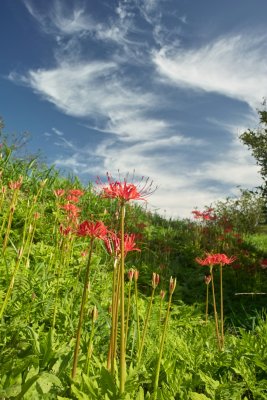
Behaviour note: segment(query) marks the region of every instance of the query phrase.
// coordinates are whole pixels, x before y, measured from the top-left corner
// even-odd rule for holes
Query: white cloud
[[[64,133],[56,128],[54,127],[53,126],[52,130],[56,135],[60,136],[64,136]]]
[[[159,51],[153,53],[153,60],[158,70],[158,72],[177,85],[183,87],[189,87],[193,89],[203,90],[207,92],[216,92],[246,102],[254,108],[266,94],[267,82],[267,35],[258,36],[245,34],[247,35],[228,36],[218,39],[207,45],[194,49],[177,49],[163,48]]]

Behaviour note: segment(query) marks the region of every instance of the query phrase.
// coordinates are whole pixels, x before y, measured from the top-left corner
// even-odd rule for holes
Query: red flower
[[[226,264],[230,264],[237,259],[233,255],[232,257],[228,257],[228,256],[224,254],[217,253],[215,254],[207,254],[207,257],[204,259],[196,258],[197,263],[204,266],[205,265],[212,266],[218,264],[224,265]]]
[[[70,189],[68,192],[69,195],[77,197],[81,197],[84,193],[85,192],[79,189]]]
[[[193,210],[192,213],[193,214],[195,219],[200,219],[201,217],[203,221],[206,220],[215,220],[216,218],[216,216],[211,214],[214,210],[212,208],[208,208],[208,209],[202,212],[201,212],[198,210]]]
[[[120,254],[121,250],[121,241],[120,237],[116,235],[117,234],[113,232],[109,232],[107,236],[104,238],[104,242],[107,250],[110,254],[114,254],[117,256]],[[142,251],[138,248],[134,246],[136,246],[135,240],[136,236],[135,234],[125,234],[124,237],[124,255],[126,256],[129,251]]]
[[[261,264],[260,264],[262,269],[266,269],[267,267],[267,259],[263,259],[261,262]]]
[[[115,232],[111,232],[111,231],[107,233],[109,234],[105,236],[104,241],[105,246],[109,254],[113,254],[116,256],[118,256],[120,252],[120,239],[116,234]]]
[[[67,213],[69,217],[69,218],[74,219],[78,217],[80,210],[76,205],[69,203],[66,204],[61,206]]]
[[[78,203],[79,201],[79,197],[69,194],[66,199],[66,200],[74,203]]]
[[[11,181],[8,183],[8,187],[13,190],[17,190],[21,188],[19,187],[21,187],[23,178],[21,176],[20,179],[17,181]]]
[[[64,227],[61,225],[60,226],[60,233],[65,236],[67,236],[70,232],[71,234],[72,228],[70,226]]]
[[[145,200],[145,196],[146,197],[151,194],[154,190],[152,192],[152,182],[149,183],[149,179],[142,178],[140,184],[136,185],[132,183],[128,183],[126,177],[122,182],[118,181],[114,181],[112,177],[107,173],[108,185],[104,186],[99,177],[96,183],[102,185],[102,194],[104,198],[116,198],[122,201],[126,202],[132,200]]]
[[[78,236],[88,236],[92,238],[96,238],[103,239],[105,238],[108,231],[107,228],[102,221],[98,221],[94,223],[95,222],[85,220],[85,221],[80,224],[77,231]]]
[[[56,197],[60,197],[64,196],[65,192],[65,190],[63,189],[57,189],[53,191],[55,192],[54,193]]]

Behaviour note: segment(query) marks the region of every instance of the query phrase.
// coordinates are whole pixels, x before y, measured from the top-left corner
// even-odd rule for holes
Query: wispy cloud
[[[84,6],[78,3],[72,8],[66,7],[65,2],[53,1],[51,7],[39,12],[34,1],[24,0],[28,10],[39,23],[44,32],[51,34],[57,39],[53,67],[33,69],[23,76],[12,72],[8,79],[28,86],[39,96],[53,104],[63,113],[74,117],[88,127],[88,143],[80,147],[74,144],[73,140],[57,128],[51,128],[52,136],[46,131],[47,139],[53,141],[63,153],[58,152],[53,161],[58,167],[70,170],[82,177],[100,175],[108,171],[115,175],[118,169],[123,173],[135,170],[138,175],[150,176],[160,187],[151,199],[152,206],[163,211],[166,207],[167,215],[188,217],[195,206],[202,207],[235,191],[235,186],[253,187],[258,184],[256,168],[246,149],[238,141],[236,132],[250,119],[241,114],[236,121],[202,118],[210,124],[220,126],[223,133],[229,137],[229,143],[222,149],[218,149],[216,144],[184,133],[180,128],[175,101],[184,101],[175,94],[174,98],[169,96],[170,86],[174,93],[176,87],[208,93],[214,92],[246,102],[253,107],[260,99],[267,84],[267,52],[266,37],[246,36],[242,35],[222,37],[199,48],[183,49],[180,40],[180,25],[172,30],[165,24],[162,15],[162,1],[155,0],[118,1],[109,18],[102,20],[88,13]],[[102,49],[96,57],[84,49],[87,40]],[[187,22],[186,17],[177,15],[176,19],[184,26]],[[144,35],[144,26],[149,27],[148,34]],[[89,147],[90,136],[97,135],[92,142]],[[176,117],[168,118],[167,113],[172,114]],[[138,25],[137,18],[142,19],[142,23]]]
[[[239,34],[235,36],[228,36],[220,38],[208,44],[196,49],[181,49],[177,50],[163,47],[161,50],[153,53],[153,59],[159,73],[164,76],[171,82],[181,87],[219,93],[246,102],[254,108],[266,94],[267,80],[267,35]]]

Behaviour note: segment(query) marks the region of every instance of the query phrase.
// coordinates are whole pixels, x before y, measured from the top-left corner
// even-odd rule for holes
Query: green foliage
[[[37,159],[25,160],[17,157],[16,147],[3,142],[0,164],[1,173],[0,208],[1,247],[0,270],[0,307],[4,302],[11,282],[10,294],[0,323],[0,399],[100,399],[155,400],[154,383],[161,334],[166,316],[167,303],[160,301],[160,290],[168,291],[169,277],[177,277],[177,286],[173,298],[160,368],[157,399],[205,400],[236,399],[258,400],[267,398],[267,324],[262,305],[266,305],[266,295],[235,295],[244,292],[252,293],[266,292],[266,270],[260,266],[266,256],[266,234],[250,234],[249,220],[256,224],[260,207],[257,196],[244,191],[240,199],[220,203],[215,210],[219,217],[216,221],[198,222],[169,220],[150,214],[139,206],[127,206],[126,230],[139,235],[137,245],[142,251],[127,255],[126,269],[135,268],[139,270],[138,292],[138,308],[141,332],[144,327],[147,309],[150,300],[152,271],[160,275],[160,283],[155,292],[141,362],[137,362],[136,346],[137,334],[137,320],[134,305],[131,309],[127,347],[127,377],[124,394],[120,395],[117,373],[114,377],[107,368],[107,358],[111,321],[110,309],[113,265],[102,243],[97,243],[91,266],[90,290],[86,306],[76,381],[70,379],[78,317],[86,264],[84,253],[88,250],[89,241],[75,235],[65,236],[59,233],[59,226],[69,223],[60,199],[53,194],[55,189],[81,189],[85,192],[78,205],[82,210],[80,219],[102,220],[111,228],[118,230],[118,204],[99,197],[92,185],[84,188],[77,179],[62,178],[55,169],[42,166]],[[225,267],[224,278],[226,327],[224,352],[217,352],[211,303],[208,324],[204,322],[206,288],[203,282],[205,267],[196,266],[195,258],[213,250],[224,250],[229,255],[235,255],[239,258],[234,265]],[[2,251],[13,193],[8,184],[17,181],[23,177],[10,227],[6,250]],[[92,331],[91,310],[96,305],[99,318],[95,321],[92,354],[90,360],[88,374],[84,373],[87,351]],[[226,225],[221,223],[226,215],[232,231],[225,232]],[[12,281],[18,255],[22,247],[21,259]],[[220,279],[215,269],[215,280]],[[125,286],[126,295],[129,287],[128,282]],[[217,239],[223,234],[224,241]]]

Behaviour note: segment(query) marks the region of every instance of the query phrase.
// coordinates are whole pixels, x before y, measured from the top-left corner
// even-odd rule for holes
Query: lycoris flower
[[[84,193],[85,192],[79,189],[70,189],[68,192],[69,195],[77,197],[81,197]]]
[[[196,258],[197,263],[204,266],[207,265],[207,266],[211,266],[219,264],[223,265],[228,264],[226,265],[230,264],[236,260],[236,257],[232,256],[233,257],[228,257],[228,256],[224,254],[217,253],[215,254],[207,254],[206,258],[202,259],[198,258]]]
[[[267,259],[265,258],[266,259],[262,259],[260,264],[262,269],[266,269],[267,267]]]
[[[108,231],[107,228],[102,221],[100,221],[94,222],[85,220],[85,221],[80,224],[77,231],[78,236],[88,236],[92,238],[96,238],[103,239],[105,238]]]
[[[64,236],[68,236],[72,231],[72,228],[69,226],[65,227],[61,225],[60,225],[59,229],[61,234]]]
[[[66,198],[67,201],[74,203],[78,203],[79,201],[79,197],[69,194]]]
[[[22,184],[23,177],[21,176],[18,181],[10,181],[8,184],[9,189],[15,190],[19,190]]]
[[[61,206],[67,213],[69,217],[69,218],[73,219],[77,218],[81,210],[76,205],[69,203],[67,203]]]
[[[108,184],[104,185],[98,177],[97,181],[97,185],[98,184],[102,186],[102,196],[105,198],[116,198],[124,202],[127,202],[133,200],[144,200],[145,202],[145,197],[149,196],[154,190],[152,190],[152,182],[149,183],[149,178],[145,179],[143,177],[137,186],[133,183],[129,183],[125,177],[123,181],[114,181],[112,177],[107,173]]]
[[[54,194],[56,197],[60,197],[64,196],[65,192],[65,190],[63,189],[56,189],[55,191],[54,189]]]
[[[215,210],[211,208],[208,208],[208,209],[202,212],[201,212],[198,210],[194,210],[193,209],[192,214],[194,214],[194,218],[197,219],[208,220],[215,220],[216,218],[217,217],[213,214],[211,213]]]
[[[115,232],[110,231],[106,237],[104,239],[104,243],[109,254],[114,254],[116,257],[120,255],[121,249],[121,240],[119,236],[117,236]],[[136,236],[135,234],[125,234],[124,237],[124,255],[126,256],[129,251],[142,251],[138,248],[134,246],[136,246],[135,240]]]

